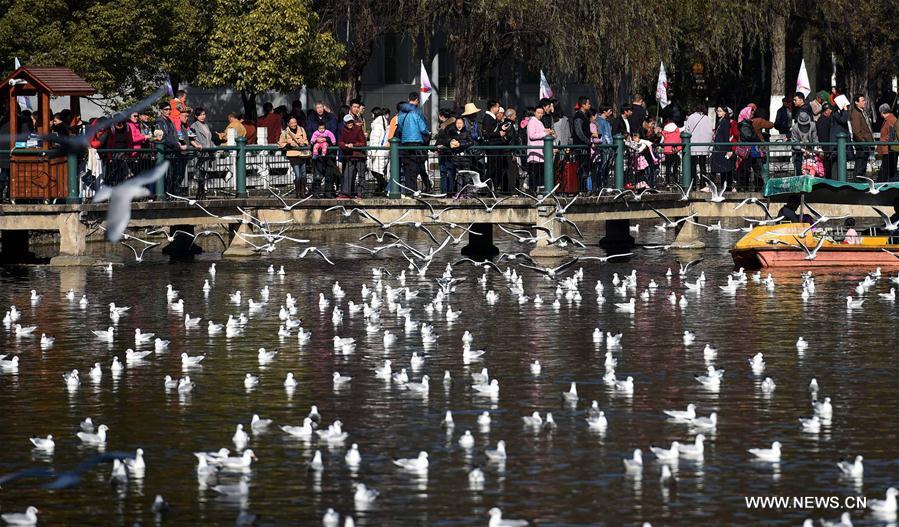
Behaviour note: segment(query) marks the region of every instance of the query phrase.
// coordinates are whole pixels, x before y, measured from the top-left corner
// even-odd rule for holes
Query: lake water
[[[298,261],[292,248],[263,258],[221,260],[211,252],[190,263],[170,263],[156,252],[142,264],[126,263],[109,274],[101,269],[3,268],[0,307],[19,306],[23,325],[37,324],[36,338],[17,338],[9,328],[0,329],[2,352],[20,357],[18,373],[0,372],[0,475],[35,466],[66,470],[98,453],[74,436],[85,416],[109,426],[108,452],[144,448],[146,477],[111,486],[108,463],[87,471],[78,487],[45,491],[47,479],[29,478],[6,483],[0,493],[2,513],[38,506],[41,525],[153,525],[157,521],[148,510],[156,493],[171,505],[163,525],[232,525],[242,508],[260,515],[259,525],[319,525],[327,507],[353,516],[357,525],[486,525],[491,506],[536,525],[799,525],[807,517],[837,520],[842,510],[748,509],[743,498],[754,496],[822,496],[883,498],[886,489],[897,483],[896,307],[876,296],[890,287],[886,272],[866,294],[864,308],[847,312],[845,298],[870,269],[815,273],[817,292],[803,303],[799,271],[774,272],[775,291],[750,280],[731,296],[718,289],[733,268],[727,251],[737,235],[709,233],[704,251],[681,253],[639,250],[630,260],[606,264],[585,261],[579,301],[563,299],[554,309],[555,285],[523,268],[525,294],[545,301],[519,304],[502,275],[491,272],[485,289],[476,282],[481,270],[459,265],[453,276],[466,277],[439,312],[425,313],[445,264],[458,258],[458,246],[438,256],[425,279],[407,270],[406,286],[420,294],[407,302],[414,320],[432,323],[440,339],[424,347],[419,332],[405,333],[402,320],[382,306],[381,327],[398,335],[396,343],[385,349],[381,333],[367,333],[363,313],[348,314],[348,301],[361,302],[360,286],[373,286],[372,266],[384,266],[395,275],[382,284],[399,287],[395,276],[407,266],[400,256],[376,259],[345,247],[360,231],[312,232],[307,236],[336,262],[334,268],[313,257]],[[248,425],[253,413],[275,420],[267,432],[251,436],[249,447],[256,453],[245,500],[221,498],[211,488],[217,481],[197,481],[195,452],[231,448],[236,424]],[[692,442],[698,429],[668,420],[662,410],[683,408],[694,402],[700,415],[718,412],[719,427],[706,435],[704,460],[675,463],[676,484],[660,484],[660,466],[648,446]],[[341,444],[292,439],[277,425],[300,425],[314,403],[325,425],[339,419],[350,436]],[[134,344],[135,327],[172,341],[169,348],[113,378],[109,362]],[[621,347],[613,349],[618,377],[633,376],[636,389],[631,397],[611,390],[602,382],[606,344],[593,342],[592,331],[622,332]],[[813,377],[833,403],[833,420],[818,433],[801,432],[798,419],[812,416],[808,383]],[[408,369],[411,379],[433,378],[427,397],[376,377],[374,371],[386,359]],[[288,292],[298,299],[296,317],[313,338],[301,346],[295,336],[278,339],[278,311]],[[674,259],[706,258],[686,279],[692,282],[704,270],[707,280],[701,294],[687,292],[687,307],[672,306],[666,296],[685,293]],[[163,376],[182,377],[180,354],[207,355],[201,367],[188,371],[197,388],[185,397],[163,388]],[[242,311],[251,317],[242,337],[208,336],[207,319],[220,323]],[[186,330],[182,315],[167,307],[165,285],[177,288],[190,316],[202,317],[201,328]],[[475,395],[470,375],[486,367],[501,386],[496,399]],[[431,456],[426,479],[393,466],[393,457],[413,457],[423,450]],[[117,324],[113,343],[102,342],[90,332],[109,327],[108,302],[132,308]],[[748,448],[767,447],[776,440],[783,444],[783,460],[776,464],[752,461]],[[710,365],[726,370],[719,393],[706,390],[693,379]],[[864,481],[841,479],[837,461],[864,455]],[[612,289],[612,274],[637,272],[638,287],[622,298]],[[558,427],[548,430],[527,428],[521,418],[534,412],[552,412]],[[355,481],[380,491],[380,497],[367,508],[357,507],[352,496]],[[589,429],[585,418],[594,399],[610,421],[604,434]],[[488,350],[481,360],[462,363],[462,334],[467,329],[474,335],[473,348]],[[636,447],[644,450],[643,474],[626,474],[622,462]],[[33,450],[28,437],[51,434],[57,439],[52,457]],[[504,439],[509,457],[504,464],[489,463],[483,451]],[[268,284],[271,299],[263,309],[248,313],[247,300]],[[348,469],[343,457],[352,443],[358,443],[363,462],[356,472]],[[865,511],[851,511],[855,526],[889,524]],[[76,367],[82,374],[82,386],[69,392],[61,375]],[[346,355],[332,346],[333,336],[356,338],[356,348]],[[482,489],[469,487],[468,471],[480,466],[487,477]],[[747,360],[761,351],[768,366],[761,376],[752,373]],[[638,241],[652,243],[671,238],[644,225]],[[559,395],[575,380],[581,400],[571,407]],[[218,271],[208,297],[200,290],[212,260]],[[637,295],[635,314],[616,312],[615,303]],[[257,348],[280,350],[273,363],[259,366]],[[89,297],[86,309],[64,298],[69,288]],[[475,436],[475,447],[467,452],[457,442],[466,429]],[[96,385],[86,375],[96,361],[103,365],[103,379]],[[325,470],[311,472],[306,465],[320,448]],[[647,302],[638,297],[652,278],[660,285]],[[332,372],[353,377],[348,385],[335,391]],[[452,410],[456,427],[449,432],[440,425],[446,410]],[[243,383],[246,372],[259,376],[260,386],[248,391]],[[282,386],[288,371],[300,384],[291,395]],[[706,343],[718,347],[717,358],[707,362],[702,353]],[[57,338],[51,349],[41,350],[40,332]],[[490,429],[478,427],[476,416],[490,411]],[[409,367],[413,351],[426,358],[419,370]],[[770,375],[777,389],[764,395],[760,383]],[[596,280],[604,283],[605,304],[596,303]],[[335,304],[345,312],[341,326],[331,322]],[[448,304],[462,315],[451,323],[444,318]],[[286,268],[285,277],[266,273],[269,264]],[[682,331],[695,331],[696,342],[685,347]],[[244,292],[241,306],[229,302],[229,292]],[[810,343],[803,354],[794,345],[800,334]],[[334,281],[339,281],[346,298],[332,298]],[[332,301],[325,311],[318,308],[319,291]],[[534,377],[528,365],[539,359],[543,373]],[[31,288],[44,296],[36,306],[28,300]],[[94,248],[127,258],[131,255],[102,245]],[[497,235],[501,250],[521,249]],[[492,306],[484,298],[490,288],[500,295]],[[219,483],[237,483],[239,475],[221,475]],[[600,238],[595,226],[586,233],[588,241]],[[444,370],[451,372],[452,384],[441,383]]]

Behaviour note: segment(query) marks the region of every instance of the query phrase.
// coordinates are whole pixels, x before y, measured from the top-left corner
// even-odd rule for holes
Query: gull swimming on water
[[[779,462],[781,459],[781,443],[778,441],[774,441],[771,446],[771,448],[756,448],[748,449],[748,452],[754,456],[757,460],[769,462]]]
[[[566,392],[562,392],[562,396],[565,401],[571,403],[576,403],[578,399],[578,395],[575,382],[571,382],[569,390]]]
[[[408,471],[419,472],[427,471],[429,464],[427,452],[421,451],[416,458],[398,458],[393,460],[394,464]]]
[[[864,472],[863,461],[863,456],[857,455],[852,463],[845,461],[840,461],[837,465],[843,475],[854,478],[861,478]]]
[[[52,435],[47,435],[46,438],[34,437],[30,438],[31,442],[36,449],[41,450],[47,452],[52,452],[55,448],[55,443]]]
[[[626,471],[629,472],[642,472],[643,466],[642,452],[641,449],[635,449],[632,454],[632,458],[627,458],[623,459],[623,463]]]
[[[868,500],[868,508],[872,510],[874,513],[882,516],[895,517],[897,512],[897,495],[899,492],[895,487],[889,487],[886,492],[886,499],[882,500]]]
[[[675,410],[664,410],[664,413],[674,420],[683,421],[693,421],[696,417],[695,405],[691,403],[687,405],[687,406],[685,411]]]
[[[821,428],[821,420],[816,414],[810,418],[799,418],[800,425],[803,432],[812,433],[819,433]]]
[[[673,441],[668,449],[662,447],[650,446],[651,451],[661,462],[669,462],[673,461],[676,462],[679,456],[679,449],[678,451],[679,444],[677,441]]]
[[[37,524],[37,515],[39,511],[36,507],[29,506],[24,513],[3,513],[0,517],[7,525],[20,526],[32,526]]]
[[[697,434],[694,441],[694,444],[679,444],[678,446],[679,456],[694,459],[702,459],[704,456],[704,442],[705,436],[702,434]]]
[[[496,449],[486,449],[485,454],[489,460],[494,462],[498,462],[506,460],[507,456],[506,449],[506,445],[505,441],[501,440],[497,442]]]
[[[488,527],[523,527],[528,525],[528,521],[524,520],[506,519],[502,518],[502,512],[498,507],[493,507],[488,512],[490,519],[488,523]]]
[[[291,426],[285,425],[279,426],[283,431],[291,436],[303,439],[307,439],[311,438],[314,431],[312,424],[312,419],[305,417],[302,426]]]
[[[96,433],[85,432],[83,431],[77,433],[76,436],[84,443],[98,445],[106,444],[108,427],[105,424],[101,424],[97,429]]]

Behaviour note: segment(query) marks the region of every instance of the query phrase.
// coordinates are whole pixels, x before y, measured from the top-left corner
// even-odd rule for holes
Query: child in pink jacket
[[[313,158],[317,158],[320,156],[327,156],[328,146],[336,144],[337,141],[334,135],[331,131],[325,129],[325,122],[320,122],[317,130],[313,133],[311,138]]]

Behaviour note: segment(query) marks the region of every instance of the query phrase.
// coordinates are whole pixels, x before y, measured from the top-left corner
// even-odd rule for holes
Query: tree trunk
[[[782,105],[781,99],[784,97],[786,85],[785,59],[786,51],[786,18],[782,15],[774,15],[772,20],[770,44],[772,57],[771,64],[771,97],[769,109],[769,119],[773,121],[778,110]]]
[[[455,99],[457,106],[462,107],[469,102],[474,102],[476,97],[477,61],[474,59],[461,60],[457,59],[454,77]]]
[[[868,84],[869,62],[867,58],[867,50],[852,53],[853,60],[848,61],[847,67],[848,85],[847,95],[852,99],[857,95],[863,95],[869,99],[868,94]],[[871,101],[869,105],[874,103]]]
[[[242,89],[241,92],[241,96],[244,109],[244,116],[245,120],[255,122],[257,118],[256,96],[256,92],[253,90]]]
[[[344,104],[349,105],[351,100],[359,97],[361,89],[361,76],[364,69],[372,55],[374,39],[369,38],[364,42],[355,42],[352,51],[348,53],[347,62],[342,73],[342,80],[346,85],[344,93]]]

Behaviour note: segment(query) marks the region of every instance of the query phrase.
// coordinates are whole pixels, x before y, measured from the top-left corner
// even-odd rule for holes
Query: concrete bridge
[[[377,228],[377,224],[358,214],[346,217],[339,211],[324,212],[328,208],[338,204],[348,208],[359,207],[385,223],[401,220],[407,222],[434,223],[430,208],[412,199],[308,200],[289,211],[284,210],[281,202],[271,197],[251,197],[239,199],[204,200],[200,203],[209,213],[196,206],[180,200],[132,203],[131,229],[158,228],[181,229],[188,232],[215,228],[222,232],[229,244],[225,256],[249,256],[255,254],[252,247],[236,233],[252,233],[252,227],[244,213],[268,223],[289,222],[288,228],[345,224]],[[736,204],[748,197],[760,197],[750,193],[731,193],[723,203],[708,202],[708,194],[693,192],[688,200],[680,200],[680,194],[666,193],[644,195],[640,201],[626,201],[610,198],[580,198],[567,209],[564,217],[576,223],[605,222],[605,237],[598,242],[605,247],[627,248],[635,243],[629,232],[630,221],[658,219],[648,204],[673,219],[695,214],[704,222],[746,217],[759,218],[763,216],[759,207],[750,204],[735,211]],[[95,265],[97,261],[87,256],[88,235],[105,217],[107,204],[0,204],[0,259],[14,261],[28,254],[29,232],[52,231],[59,233],[59,255],[51,260],[51,265]],[[545,222],[556,213],[554,203],[535,205],[534,201],[523,197],[505,199],[489,212],[478,200],[427,199],[436,212],[452,207],[439,215],[440,221],[472,226],[480,235],[468,235],[469,244],[462,250],[463,254],[488,255],[497,252],[493,242],[493,224],[532,225]],[[851,214],[857,217],[876,217],[870,207],[816,205],[817,209],[827,215]],[[675,246],[686,248],[701,248],[695,226],[685,223],[678,233]],[[565,251],[555,246],[548,246],[542,238],[532,252],[532,256],[559,257],[566,255]],[[188,248],[191,240],[184,236],[180,244],[178,238],[163,250],[175,255]],[[555,236],[573,232],[572,228],[557,221],[546,224]],[[770,207],[774,214],[782,204],[773,202]]]

